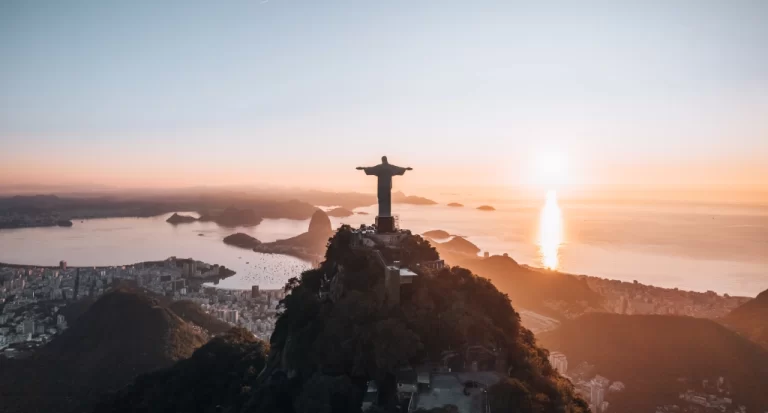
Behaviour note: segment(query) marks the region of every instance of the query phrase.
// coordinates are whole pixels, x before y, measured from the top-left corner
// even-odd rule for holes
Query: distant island
[[[176,225],[176,224],[189,223],[197,221],[197,218],[191,216],[181,215],[177,213],[174,213],[173,215],[166,220],[166,222]]]
[[[449,233],[443,230],[431,230],[423,233],[424,236],[432,238],[441,239],[446,239],[450,237]]]
[[[338,207],[326,212],[327,216],[341,218],[352,216],[354,212],[348,209],[342,207]]]
[[[248,249],[252,249],[261,244],[259,240],[249,235],[242,233],[235,233],[224,238],[223,241],[226,244],[236,246],[242,248]]]
[[[448,204],[447,205],[447,206],[452,207],[464,207],[464,205],[460,203],[452,202]]]
[[[369,213],[363,211],[359,211],[354,213],[357,213],[355,214],[362,215],[369,215]]]
[[[486,211],[493,211],[497,210],[493,207],[488,205],[483,205],[476,208],[477,210]]]
[[[73,225],[72,221],[70,220],[63,219],[57,221],[56,224],[61,227],[72,227]]]

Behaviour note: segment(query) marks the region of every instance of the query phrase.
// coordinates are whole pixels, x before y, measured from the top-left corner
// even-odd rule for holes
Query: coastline
[[[210,266],[219,268],[219,275],[212,275],[196,277],[182,277],[192,282],[206,283],[215,282],[234,276],[237,272],[224,266],[216,264],[210,264],[190,258],[175,259],[176,263],[192,262],[200,262]],[[127,267],[140,265],[144,266],[155,267],[163,266],[167,260],[160,261],[144,261],[128,264],[100,266],[71,266],[67,265],[67,269],[78,269],[80,268],[98,270],[102,269],[106,270],[121,267]],[[59,266],[54,266],[27,264],[17,264],[0,262],[0,267],[17,268],[38,268],[55,270],[62,268]]]

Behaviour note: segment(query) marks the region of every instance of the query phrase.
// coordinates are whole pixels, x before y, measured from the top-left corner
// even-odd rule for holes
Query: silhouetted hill
[[[136,294],[142,296],[146,296],[152,299],[157,306],[166,307],[183,320],[201,328],[213,335],[220,334],[229,330],[231,326],[207,313],[197,304],[189,300],[173,301],[168,297],[160,295],[136,286],[134,282],[128,282],[121,280],[113,289],[117,291]],[[64,315],[69,325],[73,325],[81,315],[87,312],[96,301],[93,297],[86,296],[74,302],[69,303],[59,310],[59,314]]]
[[[66,320],[68,325],[73,325],[80,316],[86,312],[95,301],[94,297],[86,296],[75,301],[69,303],[65,306],[60,308],[59,313],[64,316]]]
[[[72,326],[28,358],[21,360],[0,360],[0,412],[64,412],[83,409],[98,400],[106,392],[115,390],[131,382],[137,375],[171,365],[176,361],[187,357],[207,340],[206,336],[153,299],[137,292],[120,290],[104,294],[80,316]]]
[[[332,232],[332,226],[327,214],[320,210],[316,210],[313,214],[309,223],[308,232],[317,233],[328,233]]]
[[[259,224],[263,220],[251,209],[240,209],[232,207],[228,207],[220,213],[212,216],[201,216],[200,220],[212,221],[221,226],[227,227],[248,226],[254,226]]]
[[[497,210],[493,207],[488,205],[483,205],[476,208],[477,210],[486,211],[493,211]]]
[[[481,250],[476,245],[462,237],[458,236],[454,236],[451,240],[441,243],[437,243],[436,247],[439,251],[442,250],[446,250],[459,253],[471,255],[477,255]]]
[[[130,385],[109,397],[95,409],[95,413],[120,412],[145,412],[150,413],[181,412],[190,413],[194,412],[239,411],[243,404],[248,399],[251,387],[255,386],[257,376],[264,366],[267,356],[268,344],[254,338],[250,332],[239,328],[233,328],[224,335],[217,337],[195,351],[189,359],[183,360],[168,368],[140,376]]]
[[[447,206],[452,207],[463,207],[464,205],[460,203],[452,202],[450,203],[448,203]]]
[[[443,230],[431,230],[423,233],[424,236],[427,237],[439,239],[446,239],[450,237],[449,233]]]
[[[341,227],[329,243],[324,262],[316,269],[306,271],[285,286],[290,293],[281,303],[282,312],[270,341],[270,355],[259,381],[243,411],[294,412],[358,412],[369,380],[376,381],[379,390],[378,403],[390,409],[394,408],[396,387],[395,374],[402,367],[431,363],[441,364],[446,351],[453,350],[461,356],[471,345],[498,349],[499,357],[506,361],[500,370],[503,377],[491,390],[494,394],[507,394],[506,385],[512,386],[514,391],[510,397],[496,397],[491,405],[494,412],[587,412],[586,403],[574,395],[571,384],[555,372],[548,363],[546,350],[536,346],[533,334],[520,325],[520,319],[507,298],[488,281],[460,268],[446,268],[433,276],[418,276],[402,293],[399,304],[391,308],[384,293],[384,274],[373,250],[351,248],[353,236],[349,227]],[[434,248],[413,237],[400,244],[409,246],[404,256],[435,256]],[[515,403],[518,397],[527,403]]]
[[[397,191],[392,194],[392,202],[395,203],[405,204],[422,205],[435,205],[438,203],[430,199],[418,196],[406,196],[402,191]]]
[[[747,302],[734,310],[720,320],[723,324],[759,344],[768,350],[768,290],[761,293],[754,299]]]
[[[171,302],[167,307],[185,321],[193,324],[202,328],[212,335],[218,335],[227,332],[231,327],[229,324],[214,317],[204,312],[202,308],[197,304],[191,301],[185,300]]]
[[[242,233],[238,233],[227,236],[223,240],[224,244],[233,245],[242,248],[248,249],[252,249],[262,243],[259,240],[246,234]]]
[[[687,388],[677,378],[686,378],[696,383],[721,376],[734,383],[733,399],[750,407],[749,412],[768,405],[768,352],[753,343],[711,320],[677,316],[625,315],[593,313],[565,322],[557,329],[540,335],[538,340],[549,349],[563,352],[568,358],[569,367],[585,361],[595,365],[597,373],[610,379],[623,381],[628,389],[615,398],[613,407],[621,411],[645,411],[658,405],[677,400],[679,392]]]
[[[551,271],[537,271],[520,265],[511,258],[506,256],[492,256],[488,258],[470,257],[464,254],[456,254],[435,244],[445,261],[453,265],[459,265],[469,269],[479,275],[490,279],[499,290],[509,295],[513,305],[534,310],[558,318],[565,318],[580,314],[588,308],[600,308],[602,299],[600,295],[591,289],[585,280],[580,279],[572,275]]]

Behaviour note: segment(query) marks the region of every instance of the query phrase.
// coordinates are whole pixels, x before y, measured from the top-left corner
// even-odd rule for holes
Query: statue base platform
[[[377,230],[377,233],[383,234],[396,232],[395,222],[395,218],[391,216],[377,216],[375,222]]]

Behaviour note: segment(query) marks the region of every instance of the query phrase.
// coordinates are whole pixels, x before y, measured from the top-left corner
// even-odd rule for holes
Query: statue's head
[[[386,156],[382,156],[381,160],[383,164],[388,164],[387,158]]]

